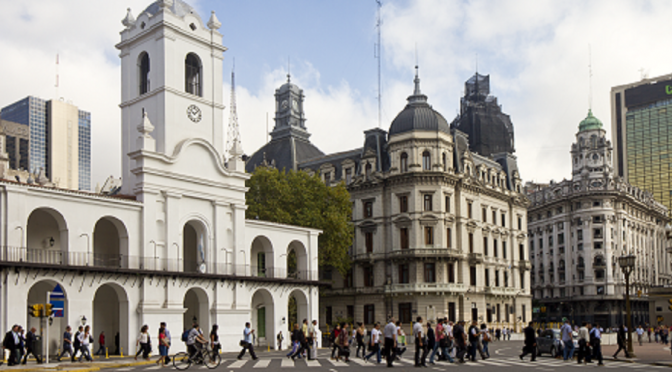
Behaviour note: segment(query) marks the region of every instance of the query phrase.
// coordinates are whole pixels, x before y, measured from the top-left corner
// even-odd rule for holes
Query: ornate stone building
[[[528,185],[528,196],[531,202],[528,214],[530,257],[532,264],[532,287],[534,298],[540,300],[542,311],[534,317],[539,322],[559,322],[564,315],[577,323],[584,321],[597,322],[605,328],[615,326],[623,322],[625,284],[622,272],[617,262],[620,255],[633,254],[637,255],[637,264],[631,276],[632,293],[633,324],[649,323],[647,292],[651,286],[672,284],[672,274],[666,249],[665,225],[669,221],[667,208],[653,199],[652,195],[632,186],[615,175],[613,165],[613,150],[611,142],[607,139],[601,122],[589,111],[588,115],[580,124],[575,143],[571,147],[572,179],[546,185]]]
[[[420,81],[416,74],[414,92],[408,99],[408,103],[392,122],[388,132],[378,129],[365,131],[364,147],[320,157],[300,163],[300,169],[319,174],[329,184],[344,181],[352,195],[355,238],[351,249],[352,269],[345,277],[327,270],[324,276],[333,282],[332,288],[323,292],[320,304],[320,318],[328,325],[342,319],[361,321],[369,325],[392,315],[408,325],[417,315],[430,320],[446,316],[452,319],[478,320],[492,325],[519,327],[520,323],[531,320],[531,295],[529,291],[529,262],[527,258],[527,201],[523,193],[515,157],[507,152],[485,157],[470,151],[467,135],[450,127],[444,117],[432,108],[420,90]]]

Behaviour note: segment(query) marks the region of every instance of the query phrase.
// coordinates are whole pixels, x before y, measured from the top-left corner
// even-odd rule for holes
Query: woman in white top
[[[79,349],[81,353],[80,355],[79,362],[81,362],[83,356],[89,361],[93,361],[90,355],[89,346],[92,341],[93,343],[93,338],[90,333],[90,327],[87,325],[84,330],[84,331],[79,334],[78,338],[80,345]]]
[[[150,347],[150,337],[148,331],[148,325],[143,325],[141,329],[140,333],[136,341],[136,348],[138,348],[135,358],[136,361],[139,354],[142,353],[145,360],[149,360],[149,354],[151,350]]]

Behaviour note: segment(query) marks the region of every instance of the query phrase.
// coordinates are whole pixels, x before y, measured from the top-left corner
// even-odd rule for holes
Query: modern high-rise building
[[[615,147],[615,168],[618,176],[625,178],[631,184],[652,193],[655,199],[665,205],[668,209],[672,208],[672,138],[672,74],[652,78],[644,79],[639,82],[613,87],[611,91],[612,136]]]
[[[3,108],[0,112],[6,137],[6,146],[10,162],[10,167],[14,169],[23,169],[34,174],[43,171],[46,177],[59,187],[73,189],[90,190],[91,152],[91,113],[78,109],[75,105],[57,100],[45,100],[29,96]]]

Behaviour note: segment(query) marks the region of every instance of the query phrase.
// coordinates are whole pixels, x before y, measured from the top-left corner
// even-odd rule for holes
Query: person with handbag
[[[151,349],[149,347],[150,339],[148,331],[149,328],[148,325],[143,325],[139,334],[136,340],[136,348],[138,348],[135,357],[136,361],[138,356],[142,353],[143,359],[147,360],[149,358],[149,354]]]
[[[219,353],[220,348],[221,350],[221,345],[219,341],[218,330],[218,326],[216,323],[212,328],[210,334],[210,340],[212,351],[215,353]]]
[[[169,341],[166,335],[166,330],[163,326],[159,328],[159,333],[158,337],[159,341],[159,352],[160,356],[156,363],[161,365],[161,367],[166,367],[166,360],[168,356]]]
[[[336,344],[338,348],[338,353],[336,359],[338,362],[342,356],[345,358],[345,362],[349,362],[349,353],[350,355],[349,345],[348,324],[343,322],[341,325],[341,331],[337,339]]]
[[[237,358],[240,361],[248,349],[253,360],[258,359],[254,351],[252,343],[252,335],[254,334],[254,330],[250,328],[250,323],[246,321],[245,326],[243,333],[243,340],[241,340],[240,345],[242,349]]]
[[[89,345],[93,342],[93,338],[90,332],[90,326],[87,325],[84,329],[84,332],[80,333],[79,337],[80,345],[80,351],[81,353],[79,358],[79,362],[81,362],[83,357],[85,357],[87,361],[92,361],[92,358],[90,354]]]

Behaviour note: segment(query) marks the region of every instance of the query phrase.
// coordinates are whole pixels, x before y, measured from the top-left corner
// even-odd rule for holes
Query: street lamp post
[[[627,343],[629,358],[633,358],[637,356],[634,353],[632,341],[632,331],[633,333],[631,314],[631,308],[629,290],[630,283],[629,279],[630,275],[634,268],[636,259],[635,255],[629,254],[631,255],[625,255],[618,258],[619,264],[625,276],[626,288],[625,301],[626,299],[626,319],[628,331],[627,338]]]

